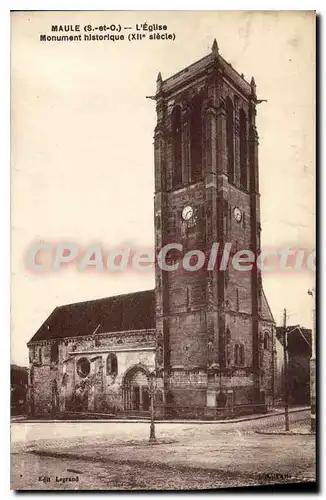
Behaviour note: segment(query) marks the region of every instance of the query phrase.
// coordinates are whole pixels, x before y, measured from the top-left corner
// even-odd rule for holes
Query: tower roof
[[[219,50],[219,48],[215,37],[212,45],[212,53],[213,53],[217,54]]]
[[[219,51],[219,47],[216,39],[214,39],[210,53],[202,58],[193,63],[166,79],[160,82],[160,86],[163,91],[168,94],[169,92],[173,91],[180,85],[185,85],[193,79],[201,75],[204,75],[209,69],[217,65],[221,70],[224,77],[228,79],[239,88],[242,93],[249,97],[252,96],[252,85],[229,63],[222,57]]]

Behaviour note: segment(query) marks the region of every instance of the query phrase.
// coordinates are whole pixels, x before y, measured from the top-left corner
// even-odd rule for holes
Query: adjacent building
[[[26,414],[27,412],[27,406],[28,380],[28,368],[12,364],[11,363],[10,369],[11,387],[11,416]]]
[[[289,404],[292,405],[302,406],[310,404],[310,362],[312,351],[312,331],[299,325],[287,326],[287,379]],[[284,392],[284,374],[283,351],[284,338],[283,337],[283,327],[277,327],[277,360],[278,358],[277,369],[276,388],[275,392],[276,396],[282,401]]]

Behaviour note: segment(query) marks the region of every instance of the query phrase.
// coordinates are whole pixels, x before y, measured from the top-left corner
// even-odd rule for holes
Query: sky
[[[145,97],[155,94],[157,72],[165,79],[209,53],[214,37],[218,43],[221,55],[250,81],[252,74],[256,79],[258,97],[269,101],[258,106],[257,125],[260,141],[259,153],[262,235],[262,247],[289,247],[313,249],[315,244],[315,21],[313,14],[306,12],[14,12],[11,21],[11,217],[12,237],[11,268],[12,276],[11,349],[12,363],[28,365],[27,342],[57,305],[154,288],[153,272],[98,273],[94,271],[80,272],[72,265],[58,272],[36,273],[26,267],[26,252],[38,241],[56,243],[73,242],[82,247],[97,243],[111,250],[127,242],[136,248],[149,249],[154,247],[153,214],[154,177],[153,133],[156,121],[155,102]],[[288,312],[288,323],[311,327],[313,302],[307,291],[314,284],[314,275],[307,271],[264,275],[263,284],[275,321],[280,324],[284,307]],[[71,42],[40,42],[40,34],[52,35],[51,26],[55,24],[94,26],[117,24],[133,27],[145,23],[167,24],[167,32],[175,34],[175,41],[164,40]]]

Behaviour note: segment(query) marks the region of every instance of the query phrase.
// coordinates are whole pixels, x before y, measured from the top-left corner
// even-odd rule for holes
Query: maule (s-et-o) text
[[[111,24],[95,25],[89,24],[81,25],[77,24],[51,25],[51,34],[40,34],[40,41],[55,42],[70,41],[74,42],[89,41],[123,41],[160,40],[175,40],[176,34],[168,31],[168,26],[164,24],[158,24],[156,23],[150,24],[146,23],[137,23],[132,26],[123,26],[120,24]]]

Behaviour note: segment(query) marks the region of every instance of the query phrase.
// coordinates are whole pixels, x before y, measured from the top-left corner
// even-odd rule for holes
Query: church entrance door
[[[138,386],[132,386],[133,398],[132,405],[132,409],[137,410],[141,409],[140,408],[140,387]]]
[[[135,367],[135,370],[131,370],[127,375],[125,379],[123,389],[124,409],[130,412],[148,412],[150,408],[150,400],[147,375],[144,370],[145,369]]]

